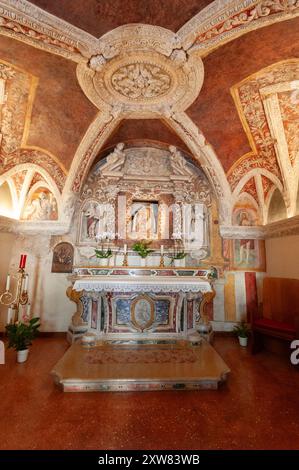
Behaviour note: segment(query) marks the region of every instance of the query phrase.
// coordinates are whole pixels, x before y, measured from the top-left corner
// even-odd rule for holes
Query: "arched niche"
[[[4,182],[0,187],[0,215],[3,215],[9,217],[13,217],[14,215],[14,210],[13,201],[11,193],[10,188],[7,182]]]
[[[273,194],[270,201],[268,212],[268,223],[270,223],[285,219],[287,218],[287,213],[285,203],[281,193],[277,188],[273,193]]]

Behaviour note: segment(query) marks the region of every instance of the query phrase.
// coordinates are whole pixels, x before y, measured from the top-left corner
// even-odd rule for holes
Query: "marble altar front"
[[[212,300],[215,294],[211,282],[207,276],[208,271],[196,269],[136,268],[98,268],[83,267],[75,269],[71,277],[72,285],[68,290],[68,297],[77,304],[77,310],[73,317],[68,333],[68,338],[71,343],[85,334],[94,334],[97,339],[114,340],[135,340],[140,341],[182,339],[199,340],[196,334],[200,324],[206,321],[205,311],[207,306]]]

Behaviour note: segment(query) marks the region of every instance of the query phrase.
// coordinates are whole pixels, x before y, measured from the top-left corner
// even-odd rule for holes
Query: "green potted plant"
[[[132,248],[141,258],[141,265],[144,266],[145,266],[147,256],[155,250],[153,250],[148,247],[151,245],[152,241],[150,241],[142,240],[135,243]]]
[[[187,254],[183,251],[178,251],[178,252],[171,256],[172,262],[173,263],[175,267],[181,267],[185,258]]]
[[[237,337],[238,337],[240,345],[244,347],[246,347],[248,342],[249,331],[250,331],[245,321],[243,321],[245,320],[241,321],[239,325],[235,325],[234,328],[234,332]]]
[[[102,266],[106,266],[109,264],[109,260],[112,256],[112,250],[109,248],[105,250],[104,251],[103,247],[100,249],[95,249],[95,254],[98,259],[100,259],[101,263]]]
[[[17,362],[21,363],[26,361],[28,357],[29,347],[32,343],[32,340],[36,338],[39,333],[38,329],[40,326],[40,321],[39,317],[36,317],[24,322],[20,321],[6,325],[6,331],[8,339],[8,348],[14,348],[17,352]]]

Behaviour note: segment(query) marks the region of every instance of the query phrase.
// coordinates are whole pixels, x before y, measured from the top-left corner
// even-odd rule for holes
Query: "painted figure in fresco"
[[[41,190],[33,195],[30,203],[28,203],[24,211],[24,219],[31,220],[57,220],[57,202],[53,195],[49,192],[45,190]]]
[[[255,249],[254,242],[254,240],[246,239],[241,239],[240,242],[239,260],[239,264],[244,264],[248,265],[249,263],[251,251]],[[252,223],[246,211],[242,211],[240,214],[239,223],[240,226],[250,226],[253,224]]]

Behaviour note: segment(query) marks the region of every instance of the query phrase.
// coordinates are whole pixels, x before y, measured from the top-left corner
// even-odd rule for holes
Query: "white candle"
[[[24,291],[27,292],[28,290],[29,275],[27,273],[25,277],[24,287]]]
[[[29,302],[27,305],[27,313],[26,311],[27,317],[30,317],[30,311],[31,305]]]
[[[10,285],[10,274],[7,275],[6,286],[6,291],[9,291]]]
[[[10,324],[12,317],[12,309],[10,306],[8,309],[7,322],[7,324]]]
[[[164,245],[161,245],[160,249],[160,253],[162,257],[164,253]]]
[[[127,244],[124,244],[124,254],[127,254]]]

